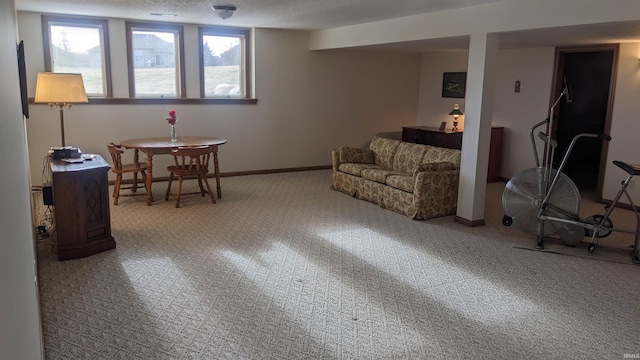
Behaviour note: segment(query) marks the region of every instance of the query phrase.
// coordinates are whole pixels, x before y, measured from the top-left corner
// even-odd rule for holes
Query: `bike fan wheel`
[[[548,184],[545,184],[545,173],[548,169],[541,167],[526,169],[510,179],[506,185],[502,198],[503,209],[506,215],[512,218],[514,224],[524,232],[534,235],[540,235],[541,221],[536,217],[544,197],[544,190],[553,179],[557,171],[551,168]],[[559,208],[576,217],[579,212],[580,204],[580,195],[576,186],[565,174],[561,172],[549,201],[554,207]],[[543,236],[555,234],[564,224],[559,222],[545,221]],[[545,214],[549,216],[568,218],[567,216],[547,206]]]

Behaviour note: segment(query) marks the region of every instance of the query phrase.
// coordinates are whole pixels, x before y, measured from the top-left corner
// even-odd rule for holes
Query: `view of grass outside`
[[[240,65],[229,65],[227,66],[206,66],[204,73],[205,95],[208,97],[216,96],[216,90],[220,86],[224,86],[226,85],[236,87],[240,87],[241,78],[240,77]]]
[[[136,26],[131,28],[131,49],[133,56],[133,69],[135,97],[180,97],[179,78],[179,67],[177,57],[180,51],[178,40],[179,31],[170,29],[164,30]]]
[[[172,67],[170,68],[135,68],[135,89],[136,97],[148,97],[146,96],[159,97],[163,96],[172,97],[177,97],[177,82],[176,69]]]
[[[59,66],[55,68],[55,72],[62,73],[78,73],[82,74],[85,90],[88,96],[104,96],[102,73],[102,68],[93,68],[71,67],[59,67]]]
[[[243,42],[241,37],[235,35],[221,34],[216,34],[214,29],[214,33],[204,33],[201,39],[203,47],[203,52],[202,56],[204,65],[204,97],[238,97],[244,95],[241,73],[242,69]]]
[[[136,94],[144,94],[140,96],[167,96],[175,96],[176,82],[175,69],[171,68],[139,68],[135,70],[136,82]],[[205,83],[207,87],[204,92],[213,94],[215,89],[220,85],[229,85],[238,86],[240,82],[239,70],[239,66],[209,66],[205,68]]]
[[[52,16],[48,18],[51,71],[59,73],[80,73],[83,77],[86,92],[89,97],[104,97],[108,93],[104,58],[110,54],[105,54],[103,30],[107,22],[90,19],[84,20]],[[177,44],[177,38],[181,31],[180,27],[171,28],[159,27],[133,26],[131,30],[133,61],[133,77],[135,92],[134,97],[180,97],[179,82],[185,79],[179,79],[180,70],[176,55],[181,51]],[[203,92],[205,98],[226,97],[246,97],[244,85],[244,70],[245,42],[249,33],[243,30],[233,31],[207,26],[200,37],[203,45],[204,87]],[[198,69],[186,69],[191,72]]]
[[[78,73],[82,74],[86,91],[88,95],[99,96],[105,96],[106,92],[105,83],[103,77],[103,60],[102,37],[101,28],[95,25],[77,26],[71,26],[50,24],[51,48],[51,71],[58,73]]]
[[[140,68],[136,70],[136,93],[153,96],[175,96],[176,80],[175,69],[171,68]],[[240,67],[236,65],[234,66],[209,66],[205,67],[205,82],[206,86],[205,93],[209,94],[213,94],[218,85],[230,85],[238,86],[240,83]],[[55,72],[78,73],[82,74],[86,92],[90,94],[102,93],[102,76],[101,69],[88,68],[58,67]]]

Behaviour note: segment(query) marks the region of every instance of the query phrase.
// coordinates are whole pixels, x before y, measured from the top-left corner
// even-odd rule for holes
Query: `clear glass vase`
[[[175,125],[171,125],[171,132],[170,134],[171,142],[174,143],[177,141],[177,136],[176,129]]]

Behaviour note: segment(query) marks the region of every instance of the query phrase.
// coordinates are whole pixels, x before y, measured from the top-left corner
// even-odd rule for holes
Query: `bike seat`
[[[630,165],[621,161],[614,160],[613,163],[617,166],[624,170],[630,175],[640,175],[640,165]]]

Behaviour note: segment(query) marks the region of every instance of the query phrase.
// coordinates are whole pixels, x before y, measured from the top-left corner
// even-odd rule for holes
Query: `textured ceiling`
[[[431,12],[489,3],[504,0],[203,0],[16,0],[17,10],[78,15],[87,15],[128,19],[173,21],[183,23],[195,23],[199,24],[312,30],[323,29]],[[237,7],[237,11],[231,18],[224,20],[217,17],[210,8],[214,5],[233,5]],[[176,14],[176,17],[161,17],[150,15],[152,13]]]
[[[61,14],[97,16],[102,17],[214,25],[310,30],[326,29],[419,14],[503,1],[518,1],[514,0],[15,0],[17,10]],[[500,48],[514,48],[595,44],[640,41],[640,21],[545,29],[501,34]],[[433,51],[446,51],[467,50],[469,41],[468,37],[445,38],[370,46],[362,49],[419,53]],[[238,9],[231,18],[225,20],[218,18],[210,8],[214,5],[235,5]],[[175,14],[175,17],[156,16],[151,13]]]

